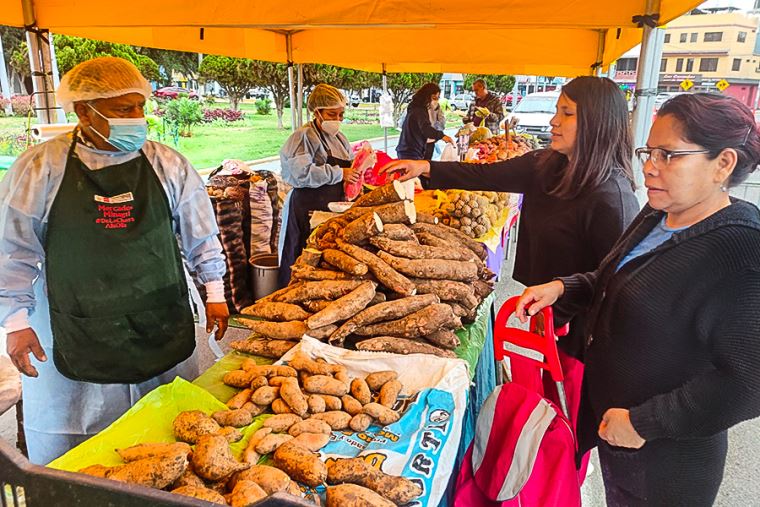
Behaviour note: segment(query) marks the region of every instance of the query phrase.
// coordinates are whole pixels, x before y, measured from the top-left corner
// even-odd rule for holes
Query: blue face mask
[[[133,152],[139,150],[145,143],[147,136],[147,122],[145,118],[107,118],[90,104],[87,104],[90,108],[107,121],[109,125],[109,136],[107,138],[91,126],[89,128],[112,146],[123,152]]]

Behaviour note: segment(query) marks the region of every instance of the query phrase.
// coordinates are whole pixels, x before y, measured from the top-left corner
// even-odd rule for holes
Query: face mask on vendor
[[[112,146],[123,152],[133,152],[141,149],[145,142],[147,137],[147,122],[144,117],[132,118],[108,118],[97,110],[91,104],[87,103],[87,106],[108,122],[109,130],[109,134],[107,138],[90,124],[89,129]]]
[[[344,113],[344,108],[336,108],[334,109],[325,109],[317,110],[316,114],[320,120],[320,128],[327,134],[333,136],[337,135],[340,130]]]

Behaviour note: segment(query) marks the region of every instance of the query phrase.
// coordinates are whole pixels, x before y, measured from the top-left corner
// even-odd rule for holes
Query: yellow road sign
[[[723,80],[718,81],[715,86],[722,92],[726,90],[730,85],[725,79],[721,79]]]
[[[693,81],[689,79],[685,79],[680,83],[680,87],[685,91],[687,91],[693,87],[694,85]]]

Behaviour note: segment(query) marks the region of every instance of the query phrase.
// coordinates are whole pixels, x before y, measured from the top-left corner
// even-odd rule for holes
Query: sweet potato
[[[271,339],[290,340],[299,340],[305,334],[308,329],[303,321],[273,322],[258,320],[251,320],[245,319],[240,322],[255,332]]]
[[[268,365],[261,365],[257,364],[253,365],[247,364],[249,365],[244,364],[244,369],[246,369],[256,376],[262,376],[268,378],[280,376],[289,377],[295,377],[296,373],[294,369],[286,365],[276,365],[272,364]]]
[[[350,386],[350,378],[349,378],[347,370],[343,367],[339,367],[335,372],[334,374],[334,378],[348,386],[349,384]]]
[[[251,401],[255,404],[264,406],[269,405],[279,396],[280,388],[275,386],[263,386],[258,389],[253,393],[251,397]]]
[[[281,386],[282,382],[289,377],[280,376],[277,376],[270,378],[268,382],[270,386],[277,386],[277,387]]]
[[[336,242],[338,248],[349,255],[366,264],[369,270],[382,285],[399,294],[407,296],[415,295],[416,291],[411,281],[390,266],[377,256],[359,247],[338,239]]]
[[[263,413],[268,408],[265,406],[257,405],[254,403],[249,401],[240,408],[249,412],[253,418]]]
[[[199,438],[194,450],[192,460],[193,468],[198,475],[203,478],[210,481],[217,481],[228,477],[234,473],[251,467],[249,463],[242,463],[235,460],[231,453],[228,441],[223,437],[211,435],[207,435]]]
[[[187,457],[191,452],[191,447],[187,443],[181,442],[173,443],[144,443],[121,449],[116,449],[116,451],[124,462],[126,463],[152,457],[170,454],[175,454],[184,452]]]
[[[334,324],[329,324],[314,329],[310,329],[306,334],[311,337],[321,341],[324,341],[336,331],[338,326]]]
[[[364,485],[390,501],[397,505],[404,505],[411,502],[422,494],[422,488],[412,481],[404,477],[394,476],[378,471],[378,473],[367,476]]]
[[[397,380],[392,380],[385,383],[380,390],[378,402],[382,405],[389,408],[393,408],[403,387],[401,383]]]
[[[435,294],[443,301],[455,301],[463,306],[467,308],[474,308],[480,303],[471,285],[450,280],[411,279],[417,289],[418,294]]]
[[[227,403],[228,408],[233,409],[239,409],[243,407],[249,401],[252,394],[253,390],[248,388],[241,391],[228,400]]]
[[[310,358],[303,352],[299,350],[289,360],[289,366],[298,371],[305,371],[312,375],[331,375],[336,371],[335,369],[336,365],[316,361]]]
[[[347,394],[349,388],[346,384],[326,375],[312,375],[304,381],[303,385],[305,392],[312,394],[324,394],[336,396],[342,396]]]
[[[350,429],[356,432],[362,432],[367,430],[372,423],[373,419],[368,414],[360,413],[353,416],[349,424]]]
[[[356,378],[351,381],[350,390],[351,394],[357,401],[363,405],[371,402],[372,395],[369,387],[365,379],[360,378]],[[395,375],[395,372],[389,372],[392,373]]]
[[[253,465],[248,469],[237,473],[232,476],[228,484],[228,488],[234,488],[238,482],[246,480],[255,482],[268,494],[273,494],[282,491],[286,491],[291,481],[289,476],[284,472],[275,467],[264,465]]]
[[[312,313],[316,313],[322,310],[330,304],[332,303],[332,300],[322,299],[320,300],[306,301],[301,304]]]
[[[274,452],[279,446],[294,438],[288,434],[280,433],[271,433],[263,438],[255,447],[256,452],[261,455],[265,455]]]
[[[302,417],[304,417],[308,412],[308,404],[305,397],[301,391],[298,381],[294,378],[289,378],[280,386],[280,395],[294,413]]]
[[[342,407],[342,403],[339,397],[328,395],[313,395],[316,396],[320,396],[325,403],[326,411],[340,411]]]
[[[275,414],[289,414],[293,412],[288,404],[282,399],[278,398],[272,402],[271,406],[272,410]]]
[[[296,423],[289,428],[288,432],[291,436],[296,437],[302,433],[318,433],[331,434],[332,428],[326,422],[316,419],[309,419],[303,420]]]
[[[456,319],[450,306],[443,304],[434,304],[400,319],[373,324],[354,329],[354,334],[362,336],[393,336],[403,338],[415,338],[428,335],[451,323]]]
[[[424,338],[436,346],[441,348],[453,350],[460,346],[460,341],[457,335],[452,331],[444,329],[441,329],[433,333],[426,335]]]
[[[310,314],[297,305],[288,303],[268,302],[262,302],[242,309],[241,314],[245,316],[249,316],[256,317],[271,321],[302,321],[309,317]]]
[[[405,225],[400,223],[384,223],[384,229],[383,233],[377,236],[390,239],[396,241],[411,241],[416,243],[417,239],[413,231]],[[419,217],[419,212],[417,216]]]
[[[345,320],[352,317],[365,308],[375,295],[377,286],[374,282],[366,281],[350,293],[338,299],[324,309],[308,318],[305,324],[312,330],[333,324],[339,321]]]
[[[395,371],[388,370],[384,371],[374,372],[367,375],[365,379],[364,379],[367,385],[370,390],[375,392],[379,392],[383,385],[390,381],[398,379],[398,375]],[[367,401],[368,404],[371,400]]]
[[[287,442],[278,448],[274,454],[274,465],[288,474],[292,479],[313,487],[319,486],[326,480],[327,474],[327,468],[317,455],[292,442]]]
[[[261,339],[250,339],[238,340],[230,342],[230,347],[235,350],[251,354],[269,358],[278,359],[290,350],[296,343],[292,341]]]
[[[227,505],[225,498],[220,493],[205,487],[192,486],[188,485],[189,486],[184,486],[171,490],[171,493],[198,499],[204,501],[223,505]]]
[[[307,400],[309,411],[312,414],[321,413],[325,411],[326,407],[324,399],[318,395],[310,395]]]
[[[240,441],[243,437],[242,432],[236,428],[231,426],[224,426],[214,435],[223,437],[229,443],[234,443]]]
[[[341,400],[343,405],[343,410],[353,416],[362,412],[362,404],[352,396],[347,394],[347,395],[342,396]]]
[[[330,434],[320,433],[310,433],[304,432],[293,438],[292,442],[307,449],[308,451],[317,452],[330,442]]]
[[[100,464],[95,464],[78,470],[78,473],[89,475],[95,477],[104,478],[108,478],[111,474],[120,469],[124,465],[114,466],[107,466]]]
[[[266,302],[278,302],[280,297],[301,285],[303,282],[295,282],[272,293],[258,300],[257,299],[257,303]]]
[[[232,492],[229,496],[229,505],[232,507],[249,507],[267,496],[267,492],[255,482],[246,480],[242,480],[237,482]]]
[[[374,246],[392,255],[403,258],[412,259],[442,259],[460,261],[469,261],[469,251],[464,252],[460,249],[421,245],[415,242],[407,241],[395,241],[379,236],[370,238],[370,243]]]
[[[230,386],[240,388],[244,388],[249,387],[253,376],[250,372],[243,370],[233,370],[226,373],[225,374],[222,379],[223,383]]]
[[[242,408],[234,410],[226,410],[218,411],[212,414],[212,418],[218,422],[221,426],[243,427],[251,424],[253,419],[252,413],[247,410]]]
[[[324,261],[345,273],[355,276],[362,276],[368,274],[368,269],[367,265],[340,251],[335,249],[328,249],[323,252],[323,257]]]
[[[220,425],[205,413],[200,411],[183,411],[173,420],[173,428],[174,436],[180,441],[195,444],[200,436],[215,434],[221,430]]]
[[[257,463],[261,456],[255,449],[262,439],[269,435],[272,431],[271,428],[264,428],[262,427],[251,436],[242,455],[242,461],[246,463],[253,464]]]
[[[346,412],[336,410],[334,411],[329,411],[322,413],[312,415],[310,418],[326,422],[333,430],[345,430],[348,426],[352,416]]]
[[[303,419],[295,414],[280,414],[269,418],[263,423],[263,427],[271,428],[273,432],[279,433],[286,432],[294,425],[303,421]]]
[[[263,376],[257,376],[252,380],[250,385],[250,389],[254,392],[261,387],[269,386],[269,382],[267,378]],[[280,377],[272,377],[275,378],[282,378]]]
[[[395,507],[395,504],[369,489],[353,484],[346,483],[334,486],[328,487],[326,497],[326,507]]]
[[[340,280],[336,281],[319,281],[305,282],[291,291],[281,296],[279,301],[293,303],[300,303],[306,301],[321,299],[325,299],[334,300],[347,294],[359,286],[363,282],[360,280]]]
[[[358,207],[375,206],[405,200],[407,197],[404,187],[402,183],[395,180],[392,182],[377,188],[359,197],[354,203],[353,207]]]
[[[331,344],[341,345],[347,336],[355,331],[357,328],[378,322],[392,320],[401,318],[439,302],[438,297],[432,294],[413,296],[385,302],[366,308],[344,323],[330,336],[329,340]]]
[[[190,463],[185,470],[179,478],[171,485],[169,489],[172,490],[182,487],[189,486],[205,488],[206,486],[204,482],[194,471]]]
[[[417,353],[434,355],[446,358],[457,358],[456,354],[449,350],[445,350],[430,344],[408,339],[386,336],[380,336],[358,342],[356,346],[358,350],[362,350],[380,352],[389,352],[399,354],[413,354]]]
[[[394,256],[380,250],[377,255],[394,269],[399,272],[410,277],[445,280],[464,281],[470,282],[478,279],[478,267],[475,263],[468,261],[461,261],[434,259],[406,259]]]
[[[378,403],[369,403],[363,407],[363,413],[369,415],[383,425],[393,424],[399,420],[400,416],[398,413],[391,409]]]
[[[295,265],[291,269],[291,278],[295,280],[314,281],[322,281],[331,280],[335,281],[342,280],[352,280],[356,278],[356,276],[342,271],[337,271],[330,269],[326,269],[315,266]]]

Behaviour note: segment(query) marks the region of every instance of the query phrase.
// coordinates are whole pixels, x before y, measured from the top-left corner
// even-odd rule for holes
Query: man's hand
[[[600,437],[612,446],[636,449],[640,448],[647,442],[637,433],[630,420],[629,410],[618,408],[611,408],[605,412],[598,433]]]
[[[33,353],[37,360],[44,362],[48,359],[42,348],[35,332],[30,328],[20,330],[7,334],[7,351],[13,364],[22,373],[30,377],[38,377],[38,372],[31,363],[29,356],[29,352]]]
[[[217,341],[221,340],[224,336],[228,327],[229,311],[226,303],[206,303],[206,317],[207,323],[205,332],[210,333],[216,328],[215,338]]]
[[[391,173],[400,172],[401,174],[400,180],[405,181],[420,176],[430,177],[430,163],[426,160],[397,160],[391,162],[380,169],[379,173]]]

